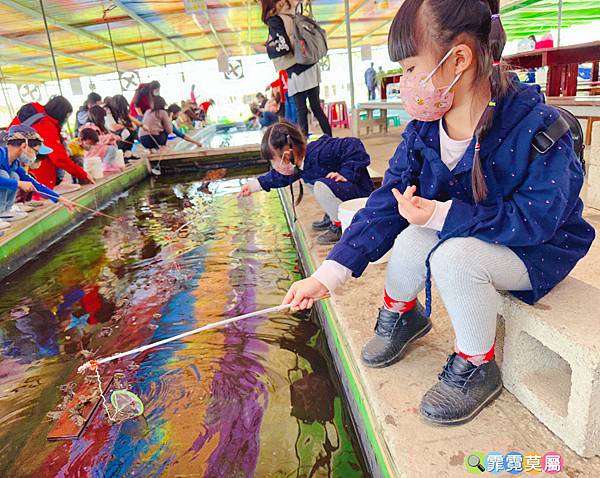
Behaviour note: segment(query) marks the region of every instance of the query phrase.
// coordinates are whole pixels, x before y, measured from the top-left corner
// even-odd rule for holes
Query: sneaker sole
[[[421,417],[429,423],[441,426],[456,426],[465,424],[471,421],[488,405],[500,395],[503,389],[503,384],[501,383],[499,387],[491,393],[485,401],[481,404],[470,414],[466,417],[454,420],[446,421],[442,421],[426,416],[421,413]]]
[[[328,225],[324,227],[319,227],[311,226],[312,230],[317,231],[326,231],[329,227],[331,225]]]
[[[334,241],[321,241],[317,240],[317,243],[320,245],[330,245],[337,244],[338,241],[339,243],[339,239],[338,239]]]
[[[386,361],[378,364],[370,364],[361,359],[361,362],[366,366],[370,368],[383,368],[392,364],[401,359],[406,354],[408,346],[413,342],[418,339],[424,336],[431,331],[432,327],[432,323],[430,321],[427,326],[422,329],[414,336],[407,341],[397,354]]]

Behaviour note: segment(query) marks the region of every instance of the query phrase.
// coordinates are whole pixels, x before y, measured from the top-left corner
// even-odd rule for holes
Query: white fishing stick
[[[152,343],[124,352],[119,353],[108,357],[95,360],[88,361],[78,368],[78,373],[81,373],[88,369],[95,370],[102,364],[117,360],[121,358],[142,352],[192,335],[208,330],[223,326],[235,322],[257,316],[283,311],[288,309],[292,306],[289,304],[285,304],[249,313],[206,325],[199,328],[188,331],[175,336]]]

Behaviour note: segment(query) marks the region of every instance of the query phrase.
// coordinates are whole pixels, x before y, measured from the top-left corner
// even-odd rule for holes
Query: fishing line
[[[158,149],[159,159],[157,164],[153,169],[152,167],[151,172],[157,176],[159,176],[163,173],[161,173],[160,164],[162,160],[161,145],[159,145],[153,135],[149,134],[148,135],[152,140],[157,147]]]
[[[88,211],[108,218],[113,220],[120,221],[120,219],[116,217],[102,212],[96,209],[90,208],[84,205],[71,200],[61,196],[60,197],[64,200],[79,208],[83,209]],[[50,199],[57,199],[56,197],[42,191],[36,190],[36,193],[46,197]]]

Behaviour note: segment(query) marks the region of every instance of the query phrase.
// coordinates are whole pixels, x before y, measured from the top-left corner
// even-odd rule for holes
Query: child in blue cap
[[[71,211],[73,207],[72,204],[50,189],[36,181],[33,177],[29,175],[25,168],[34,165],[37,155],[48,155],[53,151],[43,144],[42,139],[34,129],[25,125],[15,125],[10,128],[4,138],[5,145],[0,147],[0,230],[6,229],[10,226],[9,222],[15,221],[23,218],[27,215],[22,212],[11,212],[15,201],[17,190],[21,190],[25,192],[40,192],[54,202],[60,202]]]

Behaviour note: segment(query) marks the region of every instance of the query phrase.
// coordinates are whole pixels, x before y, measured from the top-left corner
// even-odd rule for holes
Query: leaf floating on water
[[[64,394],[69,394],[73,395],[76,387],[76,383],[74,382],[69,382],[65,384],[59,386],[60,391]]]
[[[159,313],[157,313],[153,315],[153,318],[155,319],[159,319],[163,316]]]
[[[84,417],[78,414],[75,414],[70,416],[70,420],[74,422],[78,427],[82,427],[85,423],[86,421]]]
[[[132,362],[133,363],[128,364],[127,366],[127,370],[130,371],[134,371],[139,369],[140,367],[141,366],[137,364]]]
[[[129,388],[129,384],[125,378],[126,377],[124,373],[118,372],[113,375],[114,378],[113,387],[118,390],[125,390]]]
[[[46,418],[47,417],[53,421],[57,421],[58,420],[62,417],[63,413],[62,411],[50,411],[46,414]]]
[[[110,326],[106,326],[101,328],[100,335],[102,337],[108,337],[112,335],[113,330]]]
[[[96,354],[93,354],[95,353],[85,349],[83,349],[79,351],[80,355],[81,355],[86,359],[88,359],[94,356]]]

